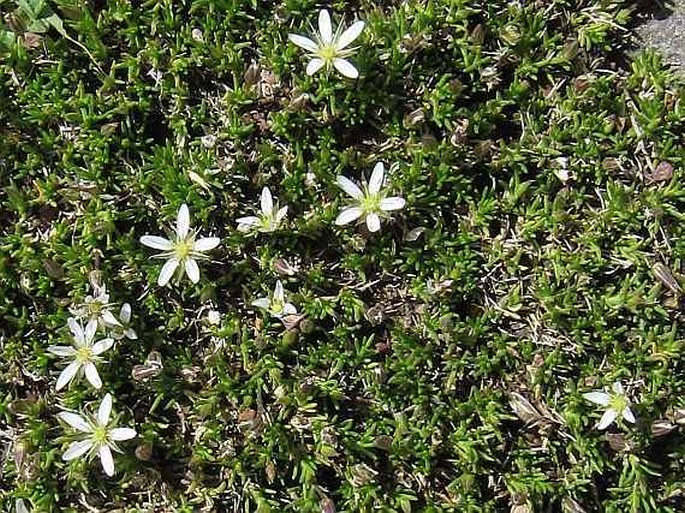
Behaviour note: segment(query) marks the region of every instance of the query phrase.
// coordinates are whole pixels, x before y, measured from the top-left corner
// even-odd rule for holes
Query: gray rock
[[[654,49],[661,53],[665,61],[673,65],[685,74],[685,0],[671,0],[664,3],[663,7],[659,8],[647,19],[645,23],[637,27],[637,34],[645,47]]]

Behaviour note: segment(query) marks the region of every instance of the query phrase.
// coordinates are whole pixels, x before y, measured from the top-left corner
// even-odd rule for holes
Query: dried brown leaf
[[[660,437],[665,436],[672,432],[677,426],[674,424],[665,420],[660,420],[653,423],[651,427],[651,432],[654,437]]]
[[[576,501],[569,497],[567,497],[562,500],[562,509],[563,513],[587,513],[585,509]]]
[[[680,285],[673,275],[670,269],[665,265],[659,262],[653,264],[652,271],[655,277],[667,288],[674,294],[682,294],[682,289]]]
[[[527,399],[520,394],[513,391],[510,395],[509,405],[517,416],[526,424],[534,424],[543,420],[543,416],[538,411]]]

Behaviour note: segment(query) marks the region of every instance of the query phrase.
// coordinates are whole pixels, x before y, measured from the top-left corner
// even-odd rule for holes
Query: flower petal
[[[102,466],[106,474],[110,477],[114,475],[114,465],[113,456],[111,450],[108,445],[104,444],[100,446],[98,451]]]
[[[120,319],[123,323],[127,323],[126,324],[130,322],[131,316],[132,311],[131,306],[129,303],[124,303],[121,308],[120,313]]]
[[[333,63],[334,67],[343,75],[348,78],[353,79],[358,78],[359,72],[353,64],[346,60],[341,58],[334,58]]]
[[[613,409],[608,409],[603,415],[596,427],[600,430],[603,430],[610,426],[615,420],[617,416],[617,412]]]
[[[368,228],[370,232],[374,233],[380,230],[380,219],[377,213],[370,213],[366,218],[366,223]]]
[[[82,432],[88,433],[92,432],[92,428],[88,421],[78,414],[71,412],[61,412],[56,415],[70,426]]]
[[[360,200],[364,197],[362,190],[351,180],[345,176],[339,175],[336,179],[338,186],[342,188],[346,193],[355,199]]]
[[[183,204],[179,209],[177,216],[176,229],[177,236],[181,239],[185,239],[188,233],[190,227],[190,223],[189,210],[187,205]]]
[[[115,428],[110,431],[109,436],[111,440],[116,441],[122,441],[131,439],[137,436],[137,432],[131,428]]]
[[[332,40],[333,35],[331,21],[329,12],[325,9],[322,9],[319,13],[318,22],[319,28],[319,32],[322,42],[328,45]]]
[[[171,279],[179,264],[179,260],[175,258],[172,258],[165,263],[162,268],[159,275],[158,280],[158,286],[165,286],[169,281]]]
[[[101,354],[109,349],[113,346],[114,342],[113,338],[107,338],[99,341],[95,343],[92,347],[93,354],[97,356]]]
[[[284,206],[278,210],[275,217],[276,222],[280,222],[281,221],[286,217],[288,209],[288,206]]]
[[[129,328],[130,329],[125,330],[124,334],[127,338],[131,340],[135,340],[138,338],[136,333],[133,329]]]
[[[267,186],[262,189],[260,201],[262,213],[267,216],[271,216],[273,209],[273,199],[270,191]]]
[[[288,34],[288,39],[293,43],[301,48],[305,49],[309,52],[314,53],[318,51],[318,45],[314,41],[307,37],[295,34]]]
[[[164,251],[168,251],[173,249],[173,243],[169,240],[163,237],[146,235],[140,238],[140,242],[144,245],[151,248],[160,250]]]
[[[296,308],[293,304],[289,303],[285,303],[284,307],[283,308],[283,314],[286,315],[292,315],[297,313],[297,309]]]
[[[616,382],[612,384],[612,389],[616,394],[623,395],[624,393],[624,389],[621,383],[622,382]]]
[[[197,262],[192,258],[187,258],[185,261],[185,270],[191,282],[195,284],[199,282],[200,278],[200,271]]]
[[[98,409],[97,416],[98,423],[102,426],[106,426],[108,423],[112,408],[112,397],[110,393],[107,393],[100,404]]]
[[[255,216],[248,216],[246,217],[239,218],[235,221],[238,223],[238,230],[242,232],[248,232],[254,227],[260,224],[260,219]]]
[[[627,407],[623,410],[622,415],[623,417],[626,421],[634,424],[636,421],[635,417],[632,411],[629,407]]]
[[[100,389],[102,386],[102,382],[96,367],[94,363],[89,362],[84,365],[85,375],[90,384],[96,389]]]
[[[56,383],[56,391],[58,391],[65,387],[74,377],[80,369],[81,365],[79,362],[74,361],[69,364],[66,368],[64,368],[60,374]]]
[[[251,301],[251,305],[256,307],[265,309],[269,309],[271,302],[269,298],[261,298]]]
[[[80,441],[76,441],[71,443],[68,448],[62,456],[63,461],[70,461],[86,453],[93,446],[93,442],[89,440],[84,440]]]
[[[97,320],[91,319],[87,324],[84,331],[84,345],[91,346],[94,337],[97,330],[98,324]]]
[[[71,332],[72,332],[74,339],[79,346],[83,345],[84,339],[84,333],[82,325],[73,318],[70,317],[67,322]]]
[[[384,166],[382,162],[378,162],[374,167],[371,176],[369,180],[369,192],[373,194],[377,194],[380,190],[383,184],[384,176]]]
[[[121,326],[121,324],[118,319],[114,316],[112,312],[108,310],[104,310],[102,313],[102,318],[107,325],[112,326]]]
[[[91,285],[93,286],[94,296],[99,299],[105,302],[109,302],[109,296],[107,293],[106,284],[101,284],[94,280],[91,280]]]
[[[386,211],[399,210],[405,207],[406,202],[403,198],[399,197],[389,197],[381,200],[380,205],[381,210]]]
[[[319,58],[312,58],[307,65],[306,70],[306,75],[310,76],[314,75],[318,71],[325,65],[325,61]]]
[[[77,350],[72,346],[48,346],[47,351],[57,356],[66,357],[73,356]]]
[[[344,31],[337,40],[335,46],[338,51],[342,50],[359,37],[365,26],[365,21],[357,21]]]
[[[362,215],[363,211],[360,207],[348,207],[341,211],[334,223],[339,226],[347,224],[357,219]]]
[[[216,248],[220,243],[221,238],[215,237],[208,237],[206,238],[202,238],[194,242],[193,251],[200,252],[204,252],[212,250]]]
[[[29,510],[25,503],[26,502],[22,499],[20,498],[15,500],[15,513],[29,513]]]
[[[279,280],[278,280],[275,287],[273,298],[274,301],[279,303],[283,302],[284,298],[284,289],[281,281]]]
[[[583,394],[583,397],[587,400],[596,404],[604,406],[608,405],[610,400],[610,396],[606,393],[602,392],[592,392]]]

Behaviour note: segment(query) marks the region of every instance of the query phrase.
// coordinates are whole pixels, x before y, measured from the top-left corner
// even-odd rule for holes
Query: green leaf
[[[62,20],[57,14],[53,13],[48,17],[44,19],[64,37],[68,37],[67,33]]]
[[[46,33],[49,27],[45,20],[41,19],[37,19],[35,20],[31,20],[27,27],[26,31],[38,34]]]
[[[0,29],[0,48],[9,49],[13,46],[16,40],[16,36],[15,36],[14,32],[4,29]]]

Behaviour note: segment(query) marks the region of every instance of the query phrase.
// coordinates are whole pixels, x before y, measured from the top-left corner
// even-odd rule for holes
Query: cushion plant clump
[[[632,0],[469,1],[465,0],[235,2],[223,0],[71,2],[60,0],[0,0],[0,454],[0,511],[240,512],[677,512],[685,510],[685,322],[683,307],[685,244],[685,90],[682,82],[654,53],[632,51],[633,28],[646,5]]]

